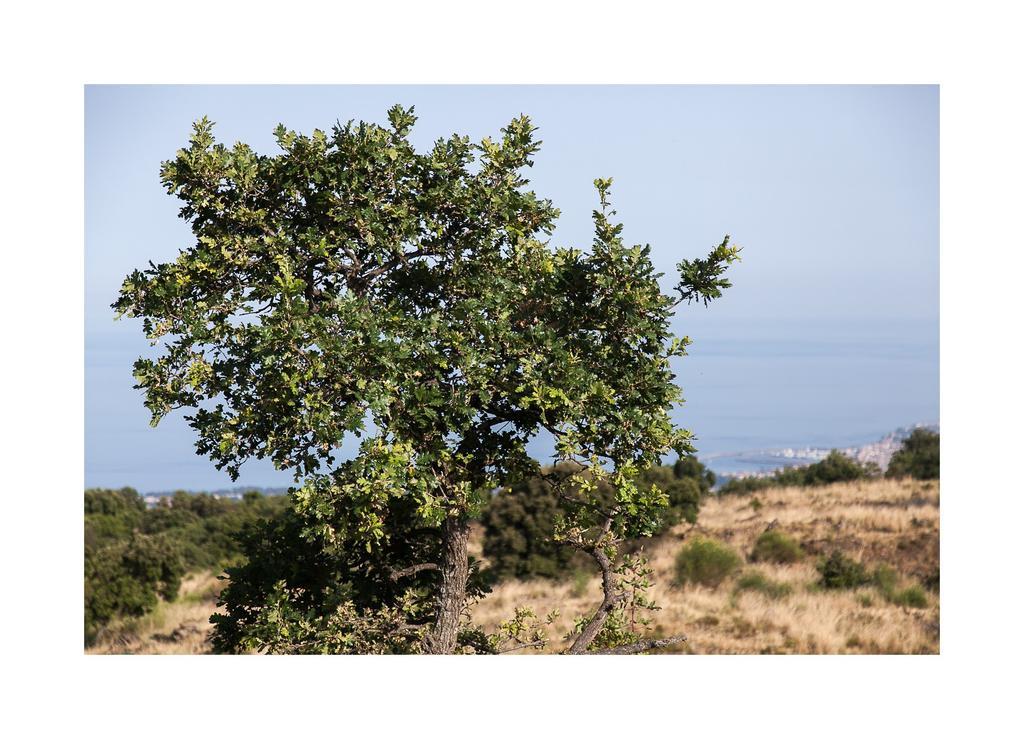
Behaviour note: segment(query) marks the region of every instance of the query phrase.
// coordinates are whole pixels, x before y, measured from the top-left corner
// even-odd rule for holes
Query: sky
[[[225,488],[236,484],[193,451],[194,438],[180,411],[152,429],[139,391],[133,390],[132,362],[149,348],[138,320],[115,321],[111,304],[126,274],[147,264],[171,260],[192,243],[190,230],[159,182],[159,165],[187,143],[193,121],[205,115],[216,123],[215,136],[226,145],[242,140],[267,155],[277,149],[271,132],[278,123],[305,133],[351,119],[386,122],[385,110],[395,103],[414,106],[419,119],[411,138],[418,148],[456,132],[480,140],[523,113],[530,116],[543,143],[528,174],[532,188],[562,210],[553,242],[587,247],[592,240],[593,179],[613,177],[612,200],[628,243],[648,243],[668,288],[677,261],[704,255],[727,234],[742,248],[743,261],[731,269],[734,287],[710,307],[681,307],[673,327],[695,342],[675,367],[686,402],[673,417],[695,433],[700,454],[805,445],[842,446],[874,440],[897,426],[939,421],[938,87],[925,86],[88,86],[85,91],[86,302],[85,309],[85,486],[132,486],[142,491]],[[246,464],[237,485],[281,486],[291,479],[264,462]],[[539,459],[551,453],[543,437],[531,448]]]

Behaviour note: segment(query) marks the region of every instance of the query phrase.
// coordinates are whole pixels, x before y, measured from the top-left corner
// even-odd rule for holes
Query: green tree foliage
[[[125,488],[120,490],[86,490],[85,495],[85,630],[87,643],[92,642],[103,626],[113,619],[145,615],[157,606],[158,598],[172,600],[177,596],[182,576],[191,571],[217,569],[240,559],[242,551],[237,539],[247,526],[281,511],[287,499],[249,495],[244,502],[180,493],[166,499],[149,511],[136,491]]]
[[[87,645],[93,641],[102,626],[117,616],[141,616],[156,607],[158,596],[170,600],[175,599],[186,567],[180,549],[171,538],[162,535],[154,536],[133,533],[127,541],[108,545],[88,552],[85,561],[85,637]]]
[[[939,479],[940,465],[940,434],[928,430],[919,428],[912,432],[892,458],[886,472],[886,477],[894,478],[903,477],[910,477],[921,480],[930,480]]]
[[[559,522],[574,515],[579,502],[573,492],[576,486],[558,484],[570,476],[575,468],[571,465],[561,465],[503,490],[493,497],[480,518],[484,528],[483,553],[490,564],[489,575],[495,579],[540,577],[565,578],[582,569],[592,568],[593,564],[577,550],[555,539]],[[637,486],[655,486],[667,496],[668,502],[653,533],[659,533],[681,521],[695,522],[701,501],[714,483],[714,475],[694,457],[686,457],[672,466],[657,466],[643,470],[637,476]],[[600,481],[594,493],[605,506],[614,502],[614,489],[605,481]]]
[[[803,467],[790,467],[776,471],[772,476],[753,478],[732,478],[719,488],[718,494],[747,494],[772,487],[787,486],[815,486],[875,477],[881,474],[878,466],[873,463],[861,463],[843,454],[837,450],[832,450],[823,460]]]
[[[145,505],[142,499],[133,488],[123,488],[119,490],[89,489],[85,491],[85,547],[87,551],[96,549],[106,544],[127,538],[133,530],[140,527],[145,510]]]
[[[527,188],[525,173],[540,145],[526,116],[511,121],[498,139],[441,138],[427,151],[416,151],[409,140],[414,111],[395,106],[384,125],[351,122],[307,136],[277,127],[278,154],[262,156],[243,143],[228,147],[215,141],[210,121],[198,121],[189,144],[161,169],[163,184],[183,202],[180,214],[191,226],[195,241],[176,260],[130,274],[114,306],[120,315],[139,318],[158,355],[135,362],[135,376],[155,423],[176,408],[191,409],[186,418],[197,434],[197,451],[234,476],[246,459],[266,458],[294,474],[297,535],[328,553],[363,550],[370,558],[346,561],[368,569],[419,530],[431,532],[429,587],[415,578],[402,581],[397,614],[386,599],[340,601],[324,630],[303,630],[293,649],[328,642],[339,651],[364,649],[392,625],[402,634],[417,631],[424,618],[431,624],[420,644],[427,652],[450,653],[486,642],[463,618],[469,596],[468,525],[494,490],[537,474],[525,445],[542,430],[556,438],[558,459],[588,470],[578,488],[585,499],[606,479],[616,493],[611,506],[580,506],[558,535],[590,556],[617,582],[612,562],[622,537],[648,533],[658,524],[665,494],[636,484],[636,473],[671,451],[690,453],[690,433],[673,427],[668,412],[681,398],[668,362],[684,353],[689,339],[672,337],[669,322],[678,304],[711,301],[730,285],[723,272],[739,255],[727,238],[704,259],[681,261],[675,297],[662,294],[648,246],[624,244],[608,200],[611,180],[595,180],[600,202],[590,249],[554,247],[547,241],[559,211]],[[589,650],[618,600],[610,595],[575,639],[571,651]],[[292,609],[291,621],[321,625],[320,606],[307,610],[285,590],[280,611]],[[341,462],[337,450],[349,435],[362,440],[356,458]],[[283,629],[267,649],[288,651]]]
[[[494,579],[540,577],[563,578],[589,564],[589,560],[574,549],[555,540],[556,525],[564,515],[565,504],[560,498],[555,483],[548,479],[551,475],[564,476],[572,475],[575,469],[563,467],[544,471],[544,475],[533,476],[499,492],[484,509],[481,519],[484,529],[483,554],[490,564],[488,571]],[[608,484],[601,484],[601,491],[606,501],[612,497]]]

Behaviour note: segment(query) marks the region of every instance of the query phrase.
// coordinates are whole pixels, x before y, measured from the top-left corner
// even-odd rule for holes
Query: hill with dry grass
[[[667,650],[695,654],[829,653],[834,654],[939,652],[939,484],[909,480],[872,480],[819,487],[791,487],[762,490],[754,496],[728,496],[710,499],[702,508],[697,526],[683,524],[643,545],[655,574],[651,595],[661,609],[653,613],[651,627],[657,635],[685,634],[688,640]],[[160,604],[156,611],[140,620],[110,624],[89,653],[207,653],[208,616],[215,610],[219,581],[211,574],[188,577],[176,602]],[[503,582],[473,609],[473,621],[488,631],[512,616],[516,606],[530,606],[540,615],[557,608],[561,613],[550,628],[552,639],[544,651],[559,652],[575,618],[590,612],[601,599],[598,577],[580,574],[561,583],[545,580]],[[696,536],[719,540],[747,560],[738,571],[715,587],[691,584],[675,585],[675,559],[680,549]],[[917,598],[894,598],[890,590],[871,584],[849,589],[822,589],[816,563],[834,550],[863,563],[867,569],[888,568],[894,588],[913,589]],[[806,556],[792,563],[749,562],[756,539],[770,528],[798,541]],[[480,538],[477,531],[475,553],[479,556]]]

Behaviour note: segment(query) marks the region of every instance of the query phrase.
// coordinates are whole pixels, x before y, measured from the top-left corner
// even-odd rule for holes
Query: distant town
[[[814,447],[767,449],[712,455],[701,460],[724,477],[744,478],[749,477],[767,477],[784,468],[805,466],[822,460],[834,449],[860,462],[877,464],[882,471],[886,470],[892,457],[915,428],[923,428],[938,432],[939,423],[918,423],[913,425],[899,428],[874,442],[858,446],[842,447]]]

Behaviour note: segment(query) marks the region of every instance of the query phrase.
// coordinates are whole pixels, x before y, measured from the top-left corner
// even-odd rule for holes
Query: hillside
[[[937,653],[939,649],[939,487],[933,482],[874,480],[812,488],[779,488],[759,491],[756,496],[731,496],[709,500],[702,509],[697,527],[683,524],[644,546],[654,570],[653,598],[662,609],[653,614],[652,626],[659,635],[685,634],[689,639],[673,651],[697,654],[786,653]],[[160,604],[156,612],[134,623],[111,625],[89,653],[203,653],[219,582],[211,575],[188,577],[177,602]],[[511,616],[516,606],[529,605],[540,615],[558,607],[561,613],[550,632],[554,638],[545,651],[556,652],[564,645],[559,638],[570,630],[574,618],[589,612],[600,599],[598,577],[578,576],[560,584],[544,580],[500,583],[486,600],[474,606],[474,620],[489,631]],[[747,558],[758,536],[770,527],[798,540],[808,556],[794,564],[744,563],[742,571],[714,589],[695,585],[673,586],[674,557],[683,544],[697,535],[719,539]],[[896,588],[928,584],[918,608],[891,602],[881,588],[871,585],[848,590],[821,590],[815,561],[836,549],[864,563],[869,570],[885,564],[896,571]],[[772,597],[757,589],[738,590],[739,577],[759,572],[769,584],[783,584]]]

